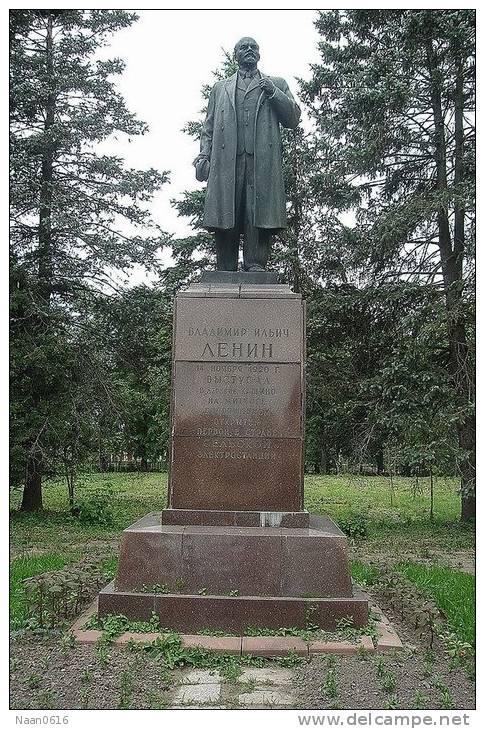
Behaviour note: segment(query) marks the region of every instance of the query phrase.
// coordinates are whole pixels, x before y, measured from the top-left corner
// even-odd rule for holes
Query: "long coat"
[[[269,77],[277,89],[271,99],[263,92],[259,95],[255,119],[254,138],[254,226],[262,228],[277,229],[286,228],[286,202],[282,168],[282,148],[279,124],[288,128],[295,128],[299,122],[300,110],[283,78]],[[209,157],[210,165],[204,211],[203,224],[208,230],[235,228],[235,180],[237,137],[237,127],[235,101],[237,73],[227,79],[216,83],[211,91],[206,119],[201,132],[201,154]]]

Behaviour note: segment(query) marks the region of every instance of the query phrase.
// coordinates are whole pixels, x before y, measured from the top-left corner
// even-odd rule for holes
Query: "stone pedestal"
[[[352,587],[348,563],[346,537],[329,518],[312,516],[303,510],[304,394],[305,368],[304,306],[300,296],[291,292],[287,286],[271,282],[271,276],[239,273],[223,277],[215,272],[175,297],[171,437],[168,508],[141,519],[123,533],[117,579],[99,594],[99,614],[121,613],[132,619],[147,619],[153,610],[160,618],[161,625],[186,632],[209,628],[243,632],[247,628],[305,627],[309,622],[331,630],[341,617],[352,617],[357,627],[367,622],[367,600]]]

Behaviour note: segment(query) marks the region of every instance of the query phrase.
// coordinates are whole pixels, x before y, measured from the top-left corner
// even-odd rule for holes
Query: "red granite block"
[[[242,638],[239,636],[219,636],[197,635],[185,634],[181,636],[183,648],[200,648],[204,650],[208,650],[219,653],[226,653],[236,655],[240,655],[241,651],[241,644]]]
[[[347,655],[356,654],[358,646],[357,644],[344,641],[338,642],[314,640],[309,642],[309,653],[323,653]]]
[[[285,531],[282,543],[282,551],[283,559],[281,573],[281,585],[279,594],[291,596],[318,597],[352,597],[352,586],[346,549],[346,540],[337,536],[320,536],[319,531],[311,529],[307,530],[300,530],[294,529]]]
[[[174,526],[154,526],[143,529],[128,529],[123,532],[120,552],[119,567],[115,583],[118,590],[142,590],[158,584],[165,584],[175,590],[176,581],[181,578],[182,552],[182,538],[184,527]]]
[[[74,636],[76,641],[83,644],[94,644],[98,642],[102,635],[102,631],[94,630],[75,630],[71,632]]]
[[[98,617],[104,617],[107,615],[122,615],[130,620],[147,621],[151,619],[154,608],[154,595],[146,593],[122,592],[115,592],[113,583],[109,583],[98,595]]]
[[[208,594],[222,594],[236,589],[241,595],[278,595],[281,576],[281,537],[278,530],[234,527],[194,527],[186,527],[183,542],[183,574],[184,592],[195,594],[204,588]]]
[[[300,638],[288,636],[289,637],[268,637],[264,636],[250,637],[243,636],[242,641],[242,653],[257,656],[285,656],[290,652],[303,656],[308,656],[308,644]]]

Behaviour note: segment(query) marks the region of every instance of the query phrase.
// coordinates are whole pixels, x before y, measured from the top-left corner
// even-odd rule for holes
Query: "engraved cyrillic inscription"
[[[177,315],[175,345],[175,359],[193,361],[242,361],[302,362],[302,309],[300,300],[275,300],[265,299],[263,304],[257,300],[247,299],[231,299],[203,298],[199,299],[181,298],[177,303]]]
[[[248,438],[296,437],[301,436],[301,368],[295,364],[233,363],[201,363],[179,362],[174,365],[174,434],[205,437]]]

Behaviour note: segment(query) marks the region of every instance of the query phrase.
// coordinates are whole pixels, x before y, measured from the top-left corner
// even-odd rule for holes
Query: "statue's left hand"
[[[203,182],[207,181],[209,176],[210,164],[208,157],[204,154],[199,154],[192,164],[195,166],[197,180]]]
[[[267,77],[263,77],[260,81],[260,86],[261,88],[267,96],[272,96],[276,89],[275,85],[272,81],[272,80]]]

